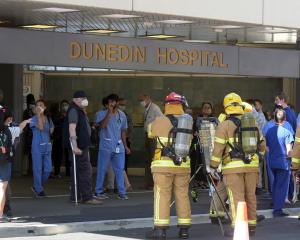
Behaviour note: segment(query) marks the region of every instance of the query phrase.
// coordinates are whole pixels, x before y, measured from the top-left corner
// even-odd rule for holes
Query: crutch
[[[74,183],[75,199],[75,204],[78,205],[78,201],[77,188],[77,180],[76,165],[76,156],[74,152],[74,148],[71,140],[70,138],[70,143],[73,156],[73,163],[74,179]]]

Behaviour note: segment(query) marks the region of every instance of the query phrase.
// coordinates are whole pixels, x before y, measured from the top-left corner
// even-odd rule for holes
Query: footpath
[[[134,191],[129,193],[128,192],[129,200],[121,200],[117,199],[117,195],[110,195],[110,199],[104,200],[103,205],[96,206],[71,203],[68,195],[69,179],[65,178],[59,179],[50,179],[46,187],[47,197],[42,199],[36,199],[30,190],[31,182],[31,178],[15,178],[12,184],[12,196],[11,203],[14,216],[10,223],[0,223],[0,238],[48,235],[77,232],[100,232],[124,229],[145,228],[153,226],[152,218],[153,214],[153,195],[152,191],[144,191],[142,188],[142,179],[134,178],[133,183]],[[193,224],[202,224],[209,223],[209,218],[208,214],[210,198],[207,190],[201,190],[199,193],[199,201],[196,203],[192,203]],[[272,218],[272,211],[270,208],[271,200],[268,195],[258,196],[258,202],[259,214],[263,214],[268,218]],[[293,205],[287,205],[289,211],[293,216],[297,215],[300,210],[300,203]],[[175,207],[172,207],[171,214],[172,216],[171,225],[176,225]]]

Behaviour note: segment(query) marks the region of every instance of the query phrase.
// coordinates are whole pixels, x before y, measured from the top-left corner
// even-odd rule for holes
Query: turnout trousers
[[[183,227],[189,227],[191,224],[191,212],[189,196],[189,185],[190,173],[171,173],[153,172],[154,188],[154,225],[157,227],[168,227],[170,223],[170,206],[172,199],[172,195],[174,194],[176,209],[178,226]]]
[[[238,202],[244,201],[247,203],[248,215],[248,223],[249,227],[256,227],[256,207],[257,209],[255,190],[256,192],[256,187],[258,182],[259,176],[258,172],[245,172],[243,173],[236,173],[224,174],[223,179],[227,189],[230,205],[230,211],[232,219],[232,227],[234,227],[236,219],[236,214]]]

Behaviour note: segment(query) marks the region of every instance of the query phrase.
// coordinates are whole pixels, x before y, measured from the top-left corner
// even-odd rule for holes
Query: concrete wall
[[[200,106],[203,101],[211,101],[216,107],[218,113],[222,108],[222,101],[224,96],[228,93],[232,91],[239,93],[244,99],[255,98],[260,98],[265,104],[266,109],[272,109],[275,94],[282,91],[282,79],[235,78],[189,77],[139,77],[121,76],[117,77],[107,76],[70,76],[48,75],[44,75],[45,99],[52,101],[50,102],[60,101],[64,98],[71,99],[74,90],[82,89],[86,91],[89,96],[90,104],[88,110],[90,118],[93,118],[95,112],[101,108],[101,99],[110,93],[116,93],[128,100],[128,112],[133,119],[135,126],[133,133],[133,153],[129,162],[129,166],[140,167],[144,166],[144,134],[141,126],[143,119],[143,110],[139,105],[137,98],[138,94],[146,93],[150,94],[155,102],[162,106],[164,98],[171,90],[185,95],[191,107],[197,112]],[[96,157],[95,151],[91,156]]]

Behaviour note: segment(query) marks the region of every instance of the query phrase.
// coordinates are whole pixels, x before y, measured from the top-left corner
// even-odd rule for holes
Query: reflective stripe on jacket
[[[253,155],[251,163],[247,164],[246,165],[242,159],[231,159],[230,154],[231,149],[230,145],[233,145],[234,141],[234,133],[237,127],[231,120],[226,120],[219,124],[216,130],[215,138],[214,143],[214,148],[210,164],[212,168],[217,168],[222,163],[222,170],[223,174],[229,173],[252,172],[259,172],[259,158],[257,154]],[[261,142],[259,146],[259,152],[264,153],[265,148],[264,141],[262,134],[260,134],[261,138]]]

